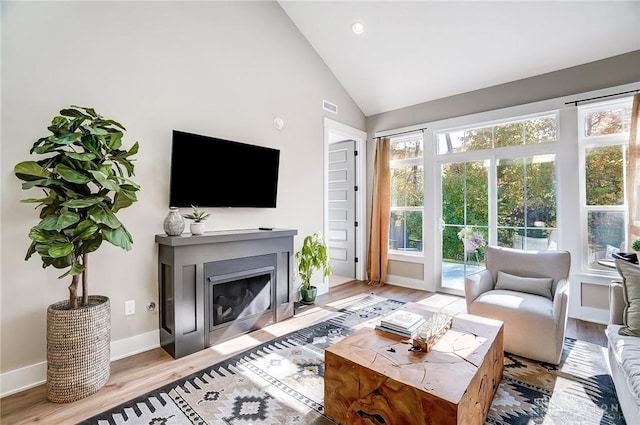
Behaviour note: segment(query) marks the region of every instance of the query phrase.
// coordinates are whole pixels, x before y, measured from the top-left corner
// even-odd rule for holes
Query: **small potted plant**
[[[190,231],[192,235],[200,235],[204,234],[205,228],[205,222],[210,215],[211,214],[197,208],[197,207],[192,205],[193,211],[187,214],[182,214],[185,219],[193,220],[190,224]]]
[[[640,239],[635,239],[631,247],[633,251],[640,252]]]
[[[305,304],[314,304],[317,293],[317,287],[310,284],[313,273],[318,270],[322,270],[324,278],[329,276],[332,272],[328,249],[320,232],[316,232],[305,237],[301,249],[295,253],[295,258],[297,262],[298,273],[302,281],[300,286],[301,302]]]

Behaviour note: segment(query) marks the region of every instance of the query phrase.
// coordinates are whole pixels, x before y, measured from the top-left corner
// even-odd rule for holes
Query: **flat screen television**
[[[173,130],[170,179],[170,207],[230,207],[275,208],[276,204],[279,167],[279,150],[271,148]]]

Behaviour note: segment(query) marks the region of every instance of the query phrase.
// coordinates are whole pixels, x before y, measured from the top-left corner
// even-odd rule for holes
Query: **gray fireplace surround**
[[[155,239],[158,246],[158,274],[160,343],[163,349],[177,359],[236,336],[291,317],[294,305],[293,240],[298,230],[276,228],[272,230],[247,229],[206,232],[202,235],[193,236],[188,234],[178,236],[156,235]]]

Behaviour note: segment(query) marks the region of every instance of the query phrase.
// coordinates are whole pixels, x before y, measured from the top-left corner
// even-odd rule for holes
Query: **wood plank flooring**
[[[7,425],[38,424],[74,424],[135,397],[227,358],[237,353],[305,326],[330,314],[370,293],[403,301],[412,301],[435,307],[444,307],[455,312],[466,312],[466,306],[463,298],[450,295],[426,292],[387,285],[380,287],[372,287],[363,282],[354,281],[330,288],[329,293],[318,297],[316,304],[303,308],[292,318],[222,343],[186,357],[176,360],[159,348],[112,362],[110,381],[98,393],[73,403],[59,404],[47,402],[45,394],[45,384],[40,386],[0,399],[0,423]],[[569,319],[566,336],[605,346],[604,325]]]

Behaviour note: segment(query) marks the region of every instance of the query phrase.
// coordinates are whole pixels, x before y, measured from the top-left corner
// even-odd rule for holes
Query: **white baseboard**
[[[425,291],[426,290],[424,281],[419,279],[414,279],[398,276],[388,275],[385,283],[393,285],[407,288],[412,289],[421,290]]]
[[[0,374],[0,398],[26,390],[45,383],[47,371],[47,363],[44,361],[28,366]],[[113,361],[156,348],[160,346],[159,341],[159,331],[155,330],[142,334],[116,341],[111,341],[111,361]]]
[[[577,307],[573,313],[568,316],[573,318],[595,323],[602,324],[608,324],[609,316],[609,310],[606,310],[589,307]]]

